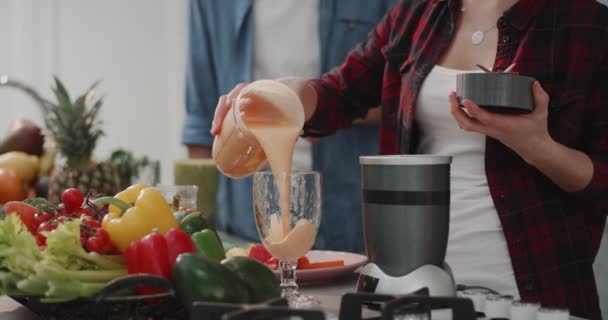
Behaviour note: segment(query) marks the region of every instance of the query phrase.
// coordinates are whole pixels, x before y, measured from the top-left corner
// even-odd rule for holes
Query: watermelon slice
[[[272,256],[263,245],[259,244],[258,244],[251,246],[249,253],[249,257],[258,261],[262,263],[264,263],[270,259],[272,258]]]

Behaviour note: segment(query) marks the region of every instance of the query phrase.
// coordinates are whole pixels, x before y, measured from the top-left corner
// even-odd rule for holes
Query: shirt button
[[[524,286],[524,290],[529,293],[535,291],[536,286],[535,285],[534,283],[530,281],[531,282],[527,282]]]
[[[510,37],[507,35],[503,35],[501,39],[501,42],[504,43],[509,43],[510,41]]]
[[[499,197],[501,201],[505,201],[507,197],[505,194],[501,194]]]

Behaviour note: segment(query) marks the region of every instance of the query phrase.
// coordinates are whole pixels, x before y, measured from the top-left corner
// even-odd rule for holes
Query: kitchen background
[[[96,80],[102,80],[98,92],[106,97],[101,113],[106,134],[99,142],[95,155],[99,160],[108,157],[111,151],[119,147],[130,150],[137,156],[147,156],[161,161],[161,182],[171,183],[173,179],[172,161],[186,157],[185,149],[179,144],[180,130],[183,119],[184,66],[186,50],[187,0],[0,0],[0,20],[3,26],[0,30],[0,73],[28,82],[46,97],[51,97],[52,74],[59,76],[73,95],[80,94]],[[6,131],[11,121],[18,118],[29,118],[42,125],[40,113],[32,100],[20,92],[0,88],[0,134]],[[608,318],[608,236],[606,236],[595,266],[605,318]]]
[[[46,97],[51,97],[52,74],[60,77],[72,95],[81,94],[96,80],[102,80],[98,92],[106,97],[100,116],[104,123],[105,136],[101,138],[95,153],[98,158],[107,158],[111,151],[119,147],[129,149],[137,156],[145,155],[161,161],[163,182],[172,182],[172,161],[186,156],[185,148],[180,145],[180,128],[184,117],[183,102],[186,41],[187,0],[85,0],[0,0],[0,20],[4,26],[0,30],[0,74],[6,74],[29,83]],[[12,120],[21,117],[30,118],[43,126],[40,113],[33,101],[22,93],[11,89],[0,88],[0,133],[4,133]]]

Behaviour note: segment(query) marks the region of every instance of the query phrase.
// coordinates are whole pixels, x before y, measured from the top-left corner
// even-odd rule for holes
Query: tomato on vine
[[[79,208],[81,207],[84,201],[84,196],[80,190],[74,188],[70,188],[63,191],[61,199],[62,203],[69,207],[70,209],[74,209]]]

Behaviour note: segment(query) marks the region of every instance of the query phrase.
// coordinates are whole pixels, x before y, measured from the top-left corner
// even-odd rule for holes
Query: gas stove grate
[[[476,315],[471,300],[463,298],[453,298],[431,297],[419,295],[396,296],[390,295],[382,295],[367,293],[350,293],[343,296],[341,300],[339,320],[368,320],[377,319],[382,320],[405,319],[409,316],[416,316],[430,318],[430,310],[443,309],[452,309],[452,319],[465,320],[476,320]],[[190,311],[190,320],[208,319],[237,320],[270,320],[289,319],[312,320],[327,320],[323,311],[314,309],[296,309],[288,307],[285,300],[280,299],[263,305],[239,305],[212,303],[195,303]],[[378,310],[381,316],[363,317],[364,309]]]

